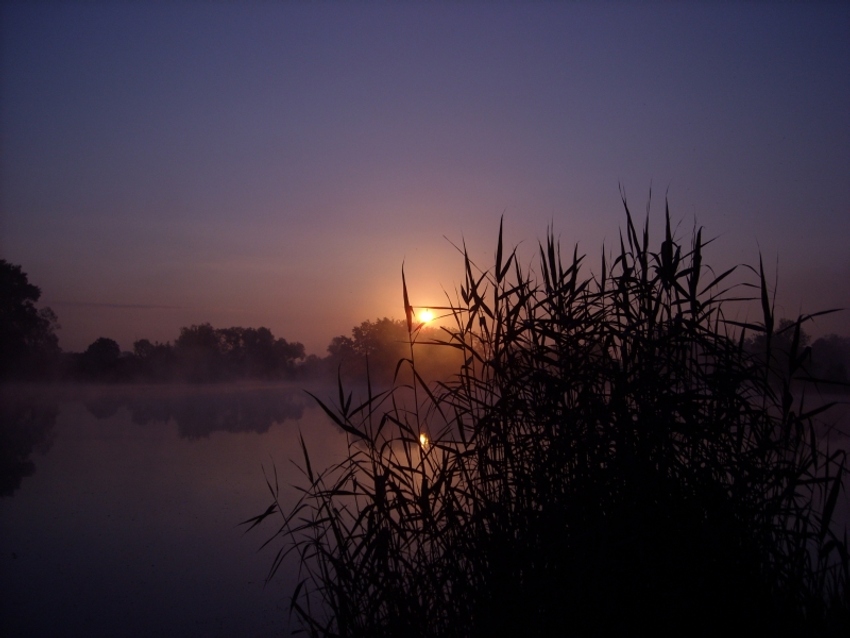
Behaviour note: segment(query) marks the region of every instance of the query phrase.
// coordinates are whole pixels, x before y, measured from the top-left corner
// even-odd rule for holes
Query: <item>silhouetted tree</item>
[[[204,324],[181,328],[179,336],[175,343],[175,348],[180,376],[192,382],[205,382],[216,381],[221,378],[222,364],[220,337],[208,322]]]
[[[271,331],[266,327],[254,328],[233,327],[216,331],[220,337],[228,372],[241,377],[270,379],[291,376],[297,362],[305,358],[304,346],[299,343],[290,343],[283,339],[275,339]]]
[[[327,349],[329,355],[326,360],[327,370],[335,375],[339,369],[345,378],[363,377],[368,359],[370,377],[374,380],[383,382],[391,380],[397,369],[398,360],[411,357],[409,337],[405,320],[397,320],[384,317],[373,321],[365,321],[353,328],[351,337],[337,336],[332,340]],[[457,351],[445,348],[423,347],[429,342],[441,340],[441,330],[428,326],[420,326],[416,332],[417,344],[415,354],[418,371],[426,378],[444,377],[457,371],[461,361]]]
[[[367,358],[372,379],[384,381],[391,379],[399,359],[409,355],[406,323],[402,320],[393,320],[385,317],[374,321],[365,321],[352,329],[352,337],[338,336],[333,339],[328,347],[330,371],[340,370],[345,377],[362,375],[365,370]]]
[[[281,371],[285,372],[288,375],[297,371],[297,366],[305,360],[306,356],[304,345],[299,342],[289,342],[282,338],[278,338],[274,343],[274,354]]]
[[[336,361],[341,361],[349,358],[353,359],[358,356],[354,347],[354,343],[352,339],[344,335],[340,335],[333,338],[327,348],[330,359]]]
[[[120,366],[121,351],[118,343],[112,339],[101,337],[91,343],[79,359],[80,371],[84,377],[91,380],[108,381],[120,380],[123,376]]]
[[[37,309],[35,305],[41,295],[41,289],[29,282],[27,276],[19,266],[0,259],[0,344],[0,379],[40,377],[48,373],[55,364],[60,351],[55,331],[58,327],[57,317],[50,308]]]
[[[193,382],[207,382],[241,378],[277,379],[290,377],[295,373],[297,364],[305,358],[304,346],[297,342],[289,342],[282,338],[276,339],[268,328],[248,328],[236,327],[216,329],[207,323],[182,328],[174,348],[179,376]]]
[[[174,348],[170,343],[152,343],[147,339],[142,339],[134,342],[135,369],[137,379],[156,381],[167,381],[174,378],[176,360]]]

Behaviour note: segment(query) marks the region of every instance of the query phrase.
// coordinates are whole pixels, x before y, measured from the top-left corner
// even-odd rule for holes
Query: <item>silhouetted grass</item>
[[[280,512],[276,480],[268,482],[274,501],[265,513],[246,522],[252,527],[279,511],[283,520],[270,540],[283,543],[268,576],[272,577],[287,553],[297,552],[302,572],[291,606],[306,632],[315,636],[546,636],[619,634],[714,635],[734,629],[769,635],[847,630],[849,565],[846,534],[833,524],[845,472],[845,452],[820,449],[813,422],[821,408],[809,410],[790,379],[805,375],[796,338],[783,366],[773,365],[774,314],[764,271],[753,269],[755,284],[732,284],[733,269],[717,274],[702,262],[706,242],[698,229],[685,247],[672,235],[668,210],[664,237],[657,251],[651,249],[648,224],[639,232],[626,205],[626,228],[614,258],[603,256],[599,273],[585,276],[577,249],[566,262],[551,231],[540,249],[538,272],[525,271],[515,251],[505,251],[500,230],[494,267],[482,272],[463,249],[464,282],[445,311],[455,322],[441,345],[420,345],[406,286],[403,291],[411,354],[399,364],[411,381],[355,401],[340,384],[337,406],[319,403],[350,436],[349,455],[335,466],[317,472],[304,446],[302,497],[292,511]],[[465,361],[454,380],[430,387],[416,374],[415,351],[421,347],[455,348]],[[744,296],[760,301],[762,317],[758,322],[736,322],[723,315],[729,301]],[[753,333],[765,334],[766,353],[758,357],[744,351],[744,338]],[[795,332],[814,315],[803,315],[793,324]]]

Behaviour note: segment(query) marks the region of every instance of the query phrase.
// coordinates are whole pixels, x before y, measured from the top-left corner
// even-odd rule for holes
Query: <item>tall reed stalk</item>
[[[848,627],[850,565],[846,533],[835,526],[836,509],[844,507],[845,452],[821,447],[815,421],[825,406],[809,409],[794,379],[805,377],[805,358],[798,345],[801,326],[818,314],[800,316],[793,325],[794,343],[785,366],[773,365],[774,310],[763,268],[751,269],[756,283],[733,283],[734,268],[718,274],[702,262],[707,242],[699,228],[686,247],[672,234],[668,209],[664,236],[657,251],[650,246],[649,220],[639,232],[625,201],[626,227],[613,258],[603,253],[599,272],[587,275],[577,248],[566,261],[552,231],[540,245],[538,269],[528,271],[503,245],[501,227],[493,268],[480,271],[463,248],[464,281],[444,311],[453,324],[440,344],[420,344],[406,285],[403,292],[411,355],[399,363],[395,388],[354,401],[340,384],[337,406],[318,401],[333,421],[351,436],[346,459],[317,473],[302,440],[305,482],[297,506],[281,512],[277,484],[268,483],[274,500],[265,513],[245,522],[253,527],[278,512],[283,520],[269,541],[282,542],[268,577],[273,576],[287,553],[297,551],[302,576],[290,605],[309,636],[573,636],[623,634],[712,635],[735,628],[766,635],[839,632]],[[419,347],[455,348],[465,363],[453,379],[429,386],[417,373],[415,354]],[[761,304],[760,321],[735,321],[723,314],[730,301],[751,297]],[[755,357],[744,348],[746,334],[764,333],[767,352]]]

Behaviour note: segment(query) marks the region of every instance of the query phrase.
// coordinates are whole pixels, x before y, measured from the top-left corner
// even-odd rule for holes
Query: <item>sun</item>
[[[419,320],[423,323],[428,323],[434,320],[435,316],[431,310],[425,309],[418,313]]]

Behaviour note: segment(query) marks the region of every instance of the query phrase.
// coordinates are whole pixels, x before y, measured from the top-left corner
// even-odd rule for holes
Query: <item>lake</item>
[[[2,389],[3,495],[0,500],[0,633],[4,636],[275,636],[286,632],[287,600],[295,575],[295,564],[288,564],[267,587],[263,581],[278,546],[257,551],[275,527],[268,523],[246,535],[238,523],[264,511],[271,498],[262,473],[276,465],[284,498],[294,500],[295,491],[285,486],[302,478],[288,459],[301,457],[298,435],[301,430],[317,467],[343,456],[347,438],[301,389],[286,386],[189,387]]]
[[[304,482],[290,458],[301,460],[299,432],[303,433],[314,468],[324,468],[345,455],[346,437],[297,386],[241,386],[0,388],[0,457],[2,474],[0,514],[0,635],[20,637],[102,636],[263,637],[287,634],[288,598],[296,578],[297,564],[287,562],[268,586],[263,582],[279,544],[257,551],[275,527],[268,522],[246,535],[238,523],[262,512],[271,501],[262,470],[277,467],[285,508],[297,498],[290,484]],[[845,404],[831,415],[830,448],[847,447],[848,408]],[[835,516],[846,523],[850,507],[847,494],[842,494]],[[313,389],[321,396],[333,396],[335,389]]]

